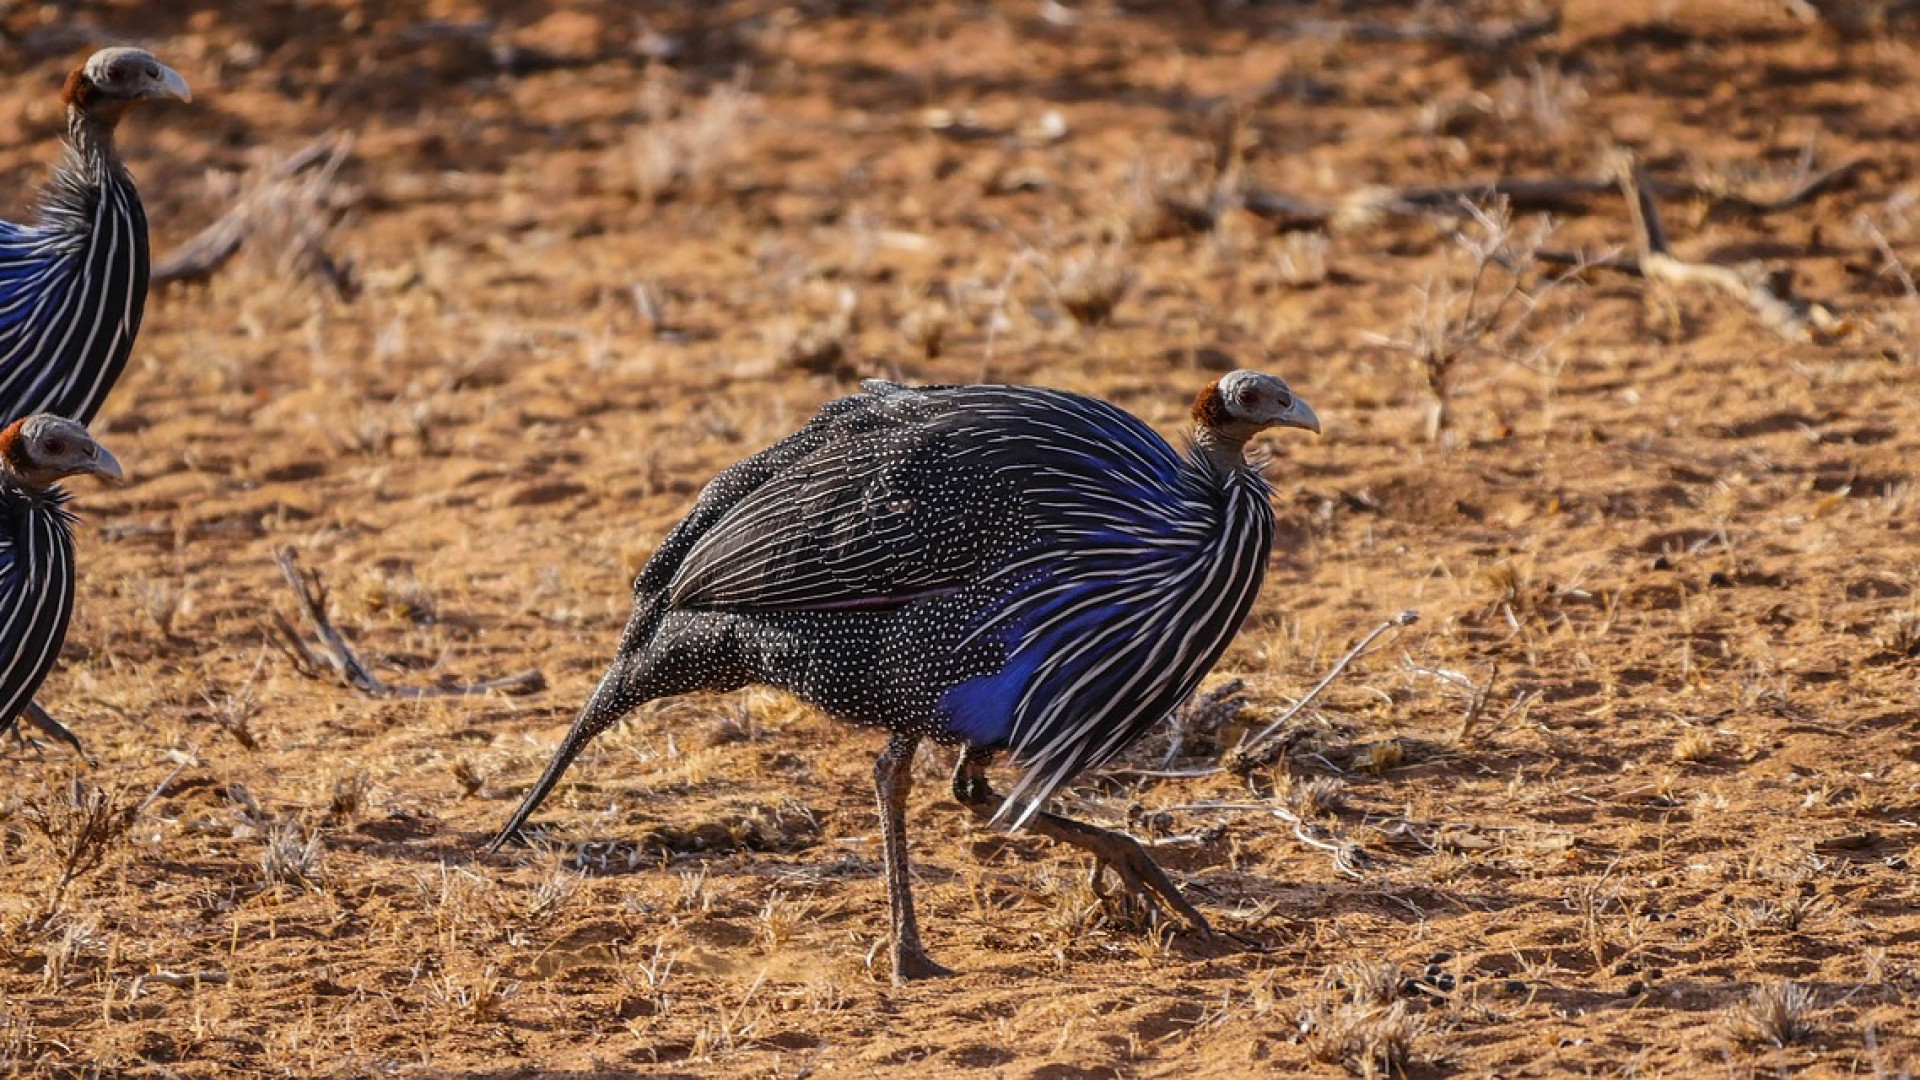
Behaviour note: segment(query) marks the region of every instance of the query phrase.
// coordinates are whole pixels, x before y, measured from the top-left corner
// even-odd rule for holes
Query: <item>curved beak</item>
[[[178,72],[167,66],[161,65],[158,81],[149,88],[147,96],[151,98],[171,97],[183,102],[192,102],[191,90],[186,80]]]
[[[123,468],[115,456],[104,447],[95,443],[87,466],[80,471],[113,483],[123,482],[125,478]]]
[[[1315,411],[1302,399],[1295,395],[1292,407],[1278,417],[1275,421],[1276,426],[1283,426],[1301,428],[1317,434],[1321,433],[1321,423]]]

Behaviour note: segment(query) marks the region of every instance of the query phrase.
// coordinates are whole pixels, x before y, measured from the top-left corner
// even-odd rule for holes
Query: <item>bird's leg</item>
[[[22,718],[46,735],[68,745],[90,766],[98,763],[84,748],[80,740],[63,725],[56,720],[42,707],[31,700],[14,721],[8,725],[16,740],[39,753],[39,742],[27,737],[17,721]]]
[[[903,985],[917,979],[950,976],[955,972],[929,959],[921,942],[913,902],[905,833],[905,811],[911,787],[911,765],[920,737],[896,732],[876,762],[874,776],[882,829],[883,851],[891,919],[894,985]]]
[[[1133,837],[1040,810],[1028,818],[1028,826],[1041,835],[1082,849],[1094,855],[1096,884],[1102,869],[1112,868],[1128,895],[1143,902],[1150,911],[1158,910],[1156,903],[1164,905],[1201,932],[1210,935],[1214,932],[1205,917],[1182,895],[1179,889]],[[953,780],[953,796],[983,821],[991,821],[999,811],[1001,800],[988,783],[984,770],[993,752],[971,748],[963,753]],[[1023,808],[1015,805],[1012,816],[1017,816]]]

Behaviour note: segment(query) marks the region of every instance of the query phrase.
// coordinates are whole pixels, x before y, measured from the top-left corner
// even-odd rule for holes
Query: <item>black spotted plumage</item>
[[[782,688],[844,720],[893,731],[889,754],[910,756],[919,739],[966,746],[962,772],[1004,749],[1026,770],[1018,787],[991,811],[1013,824],[1061,828],[1041,807],[1059,785],[1124,748],[1189,694],[1226,646],[1255,599],[1273,534],[1266,484],[1240,455],[1246,436],[1275,422],[1318,427],[1312,413],[1271,376],[1241,371],[1202,395],[1233,393],[1276,418],[1202,420],[1192,448],[1177,451],[1139,420],[1101,401],[1060,391],[1002,386],[909,387],[870,382],[862,394],[829,403],[804,429],[718,475],[635,582],[635,607],[616,658],[546,771],[501,836],[516,833],[591,736],[646,700],[696,690],[728,690],[756,681]],[[901,778],[882,758],[882,822]],[[983,806],[988,790],[983,777],[967,780],[963,802]],[[899,888],[894,907],[911,907]]]

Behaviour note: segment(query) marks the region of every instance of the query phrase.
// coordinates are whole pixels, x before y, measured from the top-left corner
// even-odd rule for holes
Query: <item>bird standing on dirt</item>
[[[55,663],[64,640],[73,605],[75,579],[71,513],[65,508],[69,496],[57,483],[70,476],[91,475],[116,483],[124,477],[119,462],[76,421],[39,413],[16,421],[0,431],[0,731],[13,730],[22,716],[83,754],[80,741],[33,702],[33,697]]]
[[[1060,391],[1012,386],[910,387],[870,380],[861,394],[828,403],[806,428],[720,474],[635,581],[635,608],[616,657],[545,772],[493,846],[514,836],[590,738],[645,701],[698,690],[729,691],[754,681],[785,689],[839,718],[893,732],[874,769],[892,916],[894,981],[948,974],[923,951],[914,917],[903,828],[912,757],[921,739],[964,746],[952,790],[975,814],[1087,849],[1150,907],[1156,897],[1204,932],[1206,921],[1132,838],[1045,812],[1044,804],[1065,781],[1117,754],[1188,696],[1223,651],[1256,598],[1274,531],[1265,480],[1242,454],[1247,440],[1269,426],[1320,429],[1315,413],[1275,376],[1238,370],[1209,385],[1194,402],[1192,443],[1183,455],[1136,418],[1104,402]],[[1004,801],[989,788],[984,767],[1003,748],[1027,771]]]
[[[0,221],[0,424],[43,411],[89,424],[124,368],[141,323],[150,273],[149,235],[141,200],[114,144],[115,129],[128,110],[141,101],[160,98],[192,99],[186,80],[143,50],[119,47],[100,50],[68,77],[64,91],[68,124],[67,153],[43,196],[39,222],[28,227]]]

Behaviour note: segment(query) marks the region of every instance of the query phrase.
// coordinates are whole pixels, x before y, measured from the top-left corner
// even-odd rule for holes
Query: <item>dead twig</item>
[[[1242,739],[1241,743],[1223,756],[1219,765],[1183,770],[1118,767],[1105,770],[1105,775],[1117,775],[1156,779],[1198,779],[1229,772],[1244,776],[1269,763],[1278,753],[1278,747],[1270,749],[1262,745],[1322,694],[1341,673],[1388,631],[1412,625],[1420,619],[1418,611],[1410,609],[1399,613],[1379,625],[1344,655],[1309,692],[1278,718],[1254,736]]]
[[[225,986],[230,981],[227,973],[217,970],[206,970],[180,973],[162,969],[144,974],[135,978],[129,988],[128,1001],[137,1000],[148,985],[154,984],[177,988],[194,989],[200,986]]]
[[[326,217],[336,209],[337,173],[352,151],[352,138],[330,134],[312,142],[243,183],[231,206],[216,220],[152,266],[151,283],[156,287],[185,282],[206,282],[241,250],[249,239],[262,235],[279,251],[285,273],[319,279],[338,299],[351,300],[359,288],[350,262],[336,258],[325,249]]]
[[[1245,739],[1222,759],[1222,768],[1243,775],[1268,763],[1264,745],[1289,722],[1322,694],[1341,673],[1372,646],[1374,642],[1389,631],[1413,625],[1419,618],[1418,611],[1409,609],[1401,612],[1383,622],[1346,653],[1309,692],[1278,718],[1257,734]]]
[[[390,686],[379,679],[355,653],[327,615],[328,592],[318,571],[300,569],[296,554],[290,547],[277,552],[275,560],[296,597],[307,625],[322,646],[326,666],[331,667],[347,685],[373,697],[414,699],[481,695],[490,693],[529,694],[546,688],[543,675],[536,670],[476,683],[423,688]],[[282,615],[272,613],[279,644],[304,674],[315,675],[321,670],[321,660]]]
[[[1485,52],[1504,52],[1557,32],[1561,24],[1560,14],[1555,12],[1539,18],[1498,22],[1479,22],[1468,20],[1451,23],[1411,21],[1407,22],[1388,22],[1372,20],[1302,20],[1291,25],[1292,33],[1302,37],[1331,38],[1346,41],[1395,43],[1429,43],[1457,49]]]
[[[1259,187],[1248,187],[1241,195],[1241,207],[1283,232],[1362,227],[1386,217],[1467,217],[1472,207],[1504,199],[1515,212],[1586,213],[1594,200],[1620,189],[1618,174],[1611,171],[1594,176],[1498,177],[1459,184],[1397,188],[1373,187],[1359,189],[1331,203],[1299,198]],[[1878,167],[1872,159],[1857,159],[1827,170],[1807,175],[1790,193],[1774,198],[1759,198],[1689,179],[1638,178],[1641,186],[1657,198],[1704,201],[1708,211],[1763,217],[1793,209],[1850,186],[1860,175]],[[1572,263],[1569,257],[1558,254],[1543,261]]]
[[[1707,285],[1742,301],[1768,326],[1786,340],[1799,342],[1828,340],[1846,333],[1850,324],[1821,304],[1798,300],[1787,295],[1784,281],[1777,287],[1757,270],[1689,262],[1674,256],[1656,203],[1637,167],[1627,155],[1621,155],[1617,162],[1619,180],[1632,219],[1639,248],[1638,274],[1646,279],[1674,285]]]
[[[1342,838],[1326,827],[1306,820],[1284,807],[1267,803],[1249,804],[1205,802],[1167,807],[1168,812],[1253,812],[1269,814],[1290,824],[1294,838],[1304,845],[1329,854],[1337,873],[1356,880],[1364,877],[1364,871],[1375,863],[1375,857],[1356,843]]]

